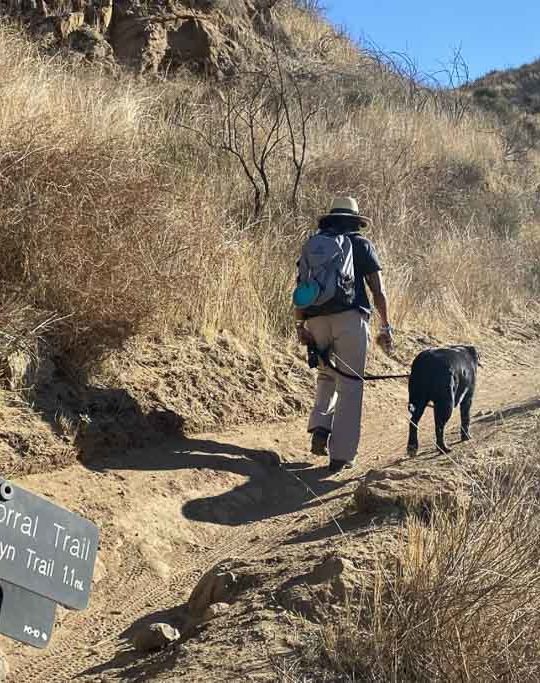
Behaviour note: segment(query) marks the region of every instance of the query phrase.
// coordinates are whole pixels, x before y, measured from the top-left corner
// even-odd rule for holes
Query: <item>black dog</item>
[[[470,440],[470,411],[475,389],[477,369],[480,364],[478,351],[472,346],[451,346],[444,348],[434,348],[423,351],[413,361],[409,383],[409,409],[411,420],[407,450],[412,456],[418,451],[418,424],[428,403],[433,402],[437,448],[445,453],[451,452],[444,439],[444,429],[452,414],[454,408],[460,405],[461,417],[461,441]]]

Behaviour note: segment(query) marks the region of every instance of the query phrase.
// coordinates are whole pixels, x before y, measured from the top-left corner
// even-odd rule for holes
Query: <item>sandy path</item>
[[[81,613],[59,610],[58,623],[50,648],[44,652],[4,641],[16,681],[68,683],[78,677],[105,681],[120,678],[123,665],[134,661],[122,638],[125,631],[136,619],[161,611],[162,616],[185,601],[200,575],[220,560],[235,556],[250,559],[280,545],[291,532],[318,521],[321,526],[344,504],[358,475],[370,467],[379,466],[403,457],[407,429],[405,384],[388,383],[367,388],[362,451],[356,469],[329,480],[322,460],[313,460],[308,456],[304,421],[244,428],[228,434],[202,435],[196,439],[170,442],[157,448],[133,451],[122,457],[94,463],[91,470],[79,465],[63,471],[27,477],[19,483],[95,520],[103,530],[99,572],[89,609]],[[474,410],[484,412],[537,399],[540,395],[540,350],[535,346],[532,351],[499,359],[483,372]],[[432,448],[433,429],[431,415],[426,414],[421,431],[421,446]],[[279,454],[283,467],[272,466],[271,451]],[[455,414],[450,442],[457,437]],[[101,664],[107,674],[100,676]]]

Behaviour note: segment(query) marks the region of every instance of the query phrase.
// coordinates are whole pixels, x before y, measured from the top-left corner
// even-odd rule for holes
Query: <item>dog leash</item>
[[[410,374],[390,375],[375,375],[365,374],[363,378],[366,381],[376,381],[390,379],[406,379],[410,377]]]
[[[409,378],[410,374],[380,375],[374,375],[365,373],[362,377],[359,373],[351,374],[347,373],[338,368],[336,364],[330,356],[330,348],[320,351],[314,348],[309,350],[312,353],[316,353],[318,358],[322,361],[323,365],[330,368],[340,376],[357,381],[375,381],[395,379],[404,379]],[[348,367],[334,352],[333,354],[339,362]]]

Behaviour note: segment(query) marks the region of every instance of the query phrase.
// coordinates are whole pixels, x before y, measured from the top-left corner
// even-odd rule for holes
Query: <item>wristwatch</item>
[[[296,320],[295,324],[296,328],[296,329],[303,328],[305,324],[305,321],[303,320]]]
[[[389,324],[385,326],[381,326],[380,329],[381,332],[386,332],[390,334],[393,334],[394,331],[392,326]]]

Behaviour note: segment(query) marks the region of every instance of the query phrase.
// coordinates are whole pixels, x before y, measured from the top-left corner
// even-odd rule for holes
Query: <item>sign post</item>
[[[56,604],[79,610],[84,609],[88,604],[99,539],[99,531],[93,523],[5,480],[0,480],[0,633],[38,647],[44,647],[48,644],[54,623]]]

